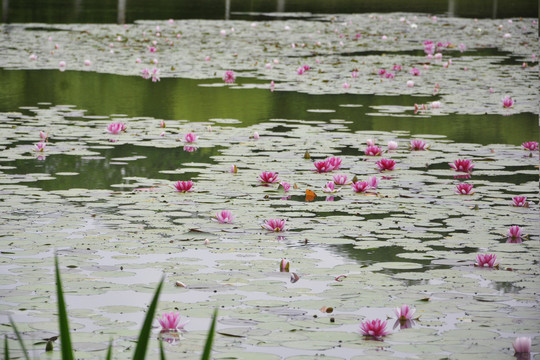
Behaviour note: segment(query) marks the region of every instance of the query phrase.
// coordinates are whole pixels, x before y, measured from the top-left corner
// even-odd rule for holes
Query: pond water
[[[213,309],[219,308],[214,358],[279,359],[439,358],[444,359],[513,358],[512,341],[519,335],[533,338],[532,358],[540,358],[539,267],[539,152],[521,147],[523,142],[538,141],[538,24],[532,19],[470,19],[403,13],[361,15],[310,15],[294,13],[273,21],[245,14],[249,21],[231,11],[231,20],[138,21],[126,26],[110,24],[4,24],[0,36],[0,200],[1,214],[0,313],[1,333],[15,339],[7,319],[13,317],[34,357],[48,357],[40,340],[58,335],[53,275],[53,253],[58,252],[77,358],[103,358],[108,341],[113,338],[115,358],[129,358],[148,303],[163,273],[167,277],[157,312],[178,311],[191,322],[164,346],[169,357],[199,359]],[[361,320],[388,319],[389,334],[380,341],[365,339],[358,330]],[[407,327],[395,321],[392,308],[411,304],[420,318]],[[477,254],[496,253],[499,268],[474,267]],[[315,162],[339,156],[342,165],[330,172],[317,172]],[[277,172],[279,179],[292,185],[288,191],[277,183],[266,185],[259,181],[263,171]],[[442,59],[426,56],[424,40],[441,41]],[[286,219],[284,231],[272,232],[262,227],[268,219]],[[458,173],[449,166],[459,159],[472,160],[474,170]],[[350,183],[355,176],[358,181],[379,181],[369,189],[356,194]],[[236,218],[230,224],[216,222],[216,212],[229,209]],[[159,326],[156,320],[150,349],[151,357],[157,356]],[[383,158],[396,161],[395,169],[381,172],[376,164]],[[176,192],[173,183],[192,180],[192,192]],[[141,78],[142,69],[159,70],[159,82]],[[330,192],[327,184],[342,173],[349,179]],[[524,236],[510,240],[506,234],[514,224],[522,229]],[[127,128],[117,134],[106,131],[108,125],[122,121]],[[366,156],[367,142],[379,145],[383,154]],[[237,73],[234,83],[224,84],[222,77],[228,69]],[[513,196],[527,196],[528,207],[513,206]],[[409,145],[413,139],[425,141],[427,149],[415,151]],[[35,151],[42,131],[48,135],[44,151]],[[290,260],[290,273],[279,271],[282,258]],[[469,195],[455,193],[464,184],[474,185]],[[505,109],[501,99],[508,94],[516,103]],[[185,141],[188,132],[199,136],[194,143]],[[14,355],[21,355],[15,341],[9,340]],[[391,140],[398,144],[396,149],[387,149]]]

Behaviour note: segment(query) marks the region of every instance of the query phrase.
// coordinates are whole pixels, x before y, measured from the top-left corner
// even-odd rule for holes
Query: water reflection
[[[209,0],[183,1],[155,0],[151,2],[144,0],[100,0],[87,1],[77,0],[18,0],[13,2],[2,0],[2,22],[7,23],[35,22],[40,23],[130,23],[136,20],[149,19],[155,20],[184,19],[267,20],[271,13],[279,19],[284,12],[311,14],[411,12],[433,14],[445,14],[452,16],[485,18],[530,17],[537,17],[537,3],[532,0],[518,0],[501,2],[497,0],[479,0],[475,1],[457,0],[442,1],[422,0],[411,1],[391,0],[354,1],[344,0],[287,0],[265,1],[240,0],[230,1]]]
[[[297,119],[330,122],[334,119],[342,119],[347,122],[342,125],[353,131],[371,130],[384,131],[408,131],[412,134],[431,134],[444,135],[457,142],[487,144],[502,143],[519,145],[537,129],[538,116],[532,113],[514,114],[511,121],[500,115],[452,115],[433,117],[401,117],[370,115],[376,107],[389,105],[406,106],[419,102],[418,97],[408,96],[387,96],[343,94],[337,95],[314,95],[292,92],[271,92],[267,89],[231,89],[224,87],[204,87],[199,85],[215,83],[222,80],[163,79],[158,83],[151,83],[141,78],[88,72],[45,70],[0,70],[0,111],[14,111],[23,106],[34,106],[42,101],[54,104],[76,104],[80,108],[87,110],[87,115],[125,114],[129,116],[148,116],[160,119],[185,119],[195,122],[206,122],[210,119],[236,119],[241,122],[227,126],[247,126],[273,119]],[[315,103],[319,108],[336,110],[331,113],[309,112]],[[238,79],[239,83],[261,83],[252,79]],[[345,104],[364,105],[357,107],[341,106]],[[288,120],[289,125],[294,126],[294,120]],[[212,99],[211,107],[207,100]]]
[[[214,163],[211,157],[217,155],[221,147],[207,148],[202,148],[195,152],[184,152],[181,148],[175,149],[168,149],[129,145],[116,145],[110,149],[93,149],[93,151],[100,152],[100,156],[85,157],[57,154],[48,155],[45,161],[45,155],[41,154],[35,159],[24,159],[4,163],[12,165],[16,168],[3,170],[9,174],[26,174],[45,173],[54,176],[58,173],[78,173],[77,175],[57,176],[53,181],[45,180],[33,182],[39,187],[45,190],[53,190],[79,188],[92,189],[108,189],[113,185],[124,184],[127,190],[132,190],[131,182],[124,178],[135,177],[153,179],[165,179],[170,181],[187,180],[197,176],[198,172],[185,172],[180,175],[174,174],[162,174],[161,170],[173,170],[181,167],[183,162],[208,163]],[[136,156],[140,156],[137,160],[125,162],[113,160],[117,158],[127,158]]]
[[[404,320],[396,319],[393,326],[394,331],[399,325],[400,330],[409,329],[407,328],[412,328],[415,324],[414,320],[408,320],[410,319]]]

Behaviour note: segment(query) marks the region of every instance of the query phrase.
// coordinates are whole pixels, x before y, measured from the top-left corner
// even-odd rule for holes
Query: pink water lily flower
[[[284,181],[280,182],[281,187],[283,188],[284,192],[288,192],[290,190],[291,186],[291,184]]]
[[[332,167],[332,170],[339,170],[342,162],[342,159],[338,157],[330,157],[325,160],[329,163],[328,164]]]
[[[336,189],[335,187],[335,183],[333,181],[329,181],[326,185],[322,190],[327,193],[332,193],[340,191],[342,189]]]
[[[39,132],[39,133],[41,140],[42,141],[44,142],[48,141],[48,133],[46,133],[42,131]]]
[[[259,179],[258,180],[263,184],[269,184],[276,183],[279,181],[277,172],[268,172],[264,171],[259,175]]]
[[[410,308],[409,306],[404,304],[400,307],[395,308],[394,311],[398,320],[402,321],[411,320],[416,310],[414,308]]]
[[[235,82],[235,79],[236,77],[234,72],[230,70],[227,70],[223,76],[223,80],[226,84],[227,83],[231,84]]]
[[[366,320],[361,322],[360,326],[360,330],[363,335],[372,337],[377,338],[384,336],[389,334],[390,332],[386,331],[387,321],[381,321],[379,318],[374,320]]]
[[[382,171],[386,171],[386,170],[390,171],[394,170],[395,165],[396,163],[394,160],[390,159],[385,159],[383,158],[376,163],[377,167]]]
[[[119,122],[117,123],[112,123],[108,125],[106,130],[107,130],[108,133],[116,135],[123,131],[126,131],[127,126],[123,123]]]
[[[364,151],[365,155],[370,156],[377,156],[381,155],[382,151],[383,151],[382,148],[379,147],[375,145],[370,145],[372,146],[368,146]]]
[[[177,312],[171,312],[169,313],[163,313],[161,318],[159,319],[158,320],[162,328],[162,330],[171,331],[175,331],[183,329],[183,327],[189,322],[180,323],[180,318],[181,320],[180,314]]]
[[[414,151],[421,151],[425,150],[430,147],[422,140],[420,140],[414,139],[416,140],[411,140],[410,145],[410,149]]]
[[[197,141],[198,137],[195,133],[189,133],[184,136],[184,141],[187,143],[192,143],[196,141]]]
[[[455,171],[469,173],[472,171],[475,166],[470,160],[466,159],[459,159],[454,161],[454,163],[449,163],[450,167],[452,167]]]
[[[367,182],[369,186],[369,188],[373,189],[377,189],[378,185],[380,181],[376,176],[373,176],[368,178]]]
[[[280,272],[289,272],[290,264],[290,262],[284,258],[280,261]]]
[[[387,145],[388,150],[396,150],[398,147],[398,143],[394,141],[389,141]]]
[[[411,75],[415,76],[419,76],[421,75],[420,70],[414,67],[410,70]]]
[[[499,264],[495,264],[496,260],[496,254],[478,254],[477,253],[475,266],[482,267],[487,267],[491,268],[499,266],[497,265]]]
[[[456,189],[456,193],[463,195],[471,195],[475,192],[473,190],[472,192],[473,186],[472,184],[464,183],[460,183],[456,185],[457,191]]]
[[[286,220],[282,219],[267,219],[269,220],[265,220],[264,224],[262,226],[263,228],[273,232],[281,232],[285,230],[285,228]]]
[[[528,207],[527,197],[525,196],[516,196],[512,198],[513,202],[513,206],[518,207]]]
[[[329,160],[321,160],[323,161],[318,161],[314,163],[315,168],[316,166],[316,171],[319,173],[324,173],[332,171],[335,168],[327,161]]]
[[[189,180],[191,181],[177,181],[176,183],[172,184],[176,191],[181,192],[189,192],[193,191],[193,188],[192,188],[194,184],[193,181]]]
[[[230,210],[222,210],[217,212],[215,221],[216,220],[221,224],[228,224],[232,223],[235,217]]]
[[[512,344],[515,351],[515,353],[530,353],[531,351],[531,338],[527,337],[517,337],[513,343]]]
[[[537,151],[539,148],[539,143],[535,141],[528,141],[530,142],[526,142],[522,143],[522,147],[527,150],[532,151]]]
[[[514,104],[515,103],[513,99],[508,95],[502,99],[502,104],[504,108],[511,108]]]
[[[365,193],[369,188],[370,190],[370,185],[365,181],[359,181],[352,184],[352,189],[357,193]]]
[[[46,143],[44,142],[40,142],[34,145],[34,151],[38,152],[42,152],[45,151],[46,145]]]
[[[514,239],[517,239],[522,237],[522,230],[519,226],[515,225],[509,228],[507,235],[507,237]]]
[[[345,185],[347,182],[347,175],[339,174],[337,174],[333,176],[333,182],[338,185]]]

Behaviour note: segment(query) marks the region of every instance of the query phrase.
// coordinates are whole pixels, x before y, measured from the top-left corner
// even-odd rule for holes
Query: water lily
[[[513,206],[518,207],[528,207],[527,197],[525,196],[516,196],[512,198],[513,202]]]
[[[327,193],[332,193],[340,191],[342,189],[337,189],[336,190],[334,181],[329,181],[322,190]]]
[[[254,131],[253,135],[253,139],[258,140],[259,138],[260,137],[258,132],[256,131]]]
[[[475,166],[470,160],[466,159],[459,159],[454,161],[454,163],[449,163],[450,167],[452,167],[455,171],[460,172],[470,173],[473,169]]]
[[[278,177],[278,173],[274,172],[268,172],[264,171],[259,175],[259,179],[258,180],[263,184],[269,184],[276,183],[279,181]]]
[[[381,155],[382,151],[383,151],[382,148],[379,147],[375,145],[370,145],[372,146],[368,146],[364,151],[365,155],[370,156],[377,156]]]
[[[426,144],[426,142],[422,140],[414,139],[413,141],[412,139],[409,146],[411,150],[416,151],[421,151],[425,150],[430,147]]]
[[[46,143],[44,142],[39,142],[34,145],[34,151],[38,152],[42,152],[45,151],[46,145]]]
[[[480,267],[487,267],[491,268],[499,266],[497,265],[499,264],[495,264],[496,258],[496,254],[478,254],[477,253],[475,266]]]
[[[316,171],[319,173],[324,173],[329,172],[333,170],[333,166],[327,161],[329,160],[324,160],[316,162],[314,164],[315,168],[316,166]]]
[[[265,220],[264,224],[261,226],[265,229],[269,230],[273,232],[281,232],[285,230],[285,228],[286,220],[282,219],[267,219],[269,220]]]
[[[410,88],[414,87],[414,81],[410,80],[409,79],[406,83],[407,87],[412,87]]]
[[[522,147],[527,150],[532,151],[537,151],[539,148],[539,143],[535,141],[528,141],[530,142],[526,142],[522,143]]]
[[[289,272],[289,269],[290,265],[289,261],[284,258],[280,261],[280,272]]]
[[[411,320],[416,310],[414,308],[410,308],[409,306],[404,304],[400,307],[395,308],[394,311],[398,320],[402,321]]]
[[[512,344],[515,351],[515,353],[530,353],[531,349],[531,338],[527,337],[517,337]]]
[[[338,185],[345,185],[347,182],[347,175],[341,174],[337,174],[333,176],[333,182]]]
[[[514,104],[514,100],[508,95],[502,99],[502,104],[504,108],[511,108]]]
[[[184,136],[184,141],[187,143],[192,143],[196,141],[197,141],[198,137],[195,133],[189,133]]]
[[[233,71],[229,70],[228,71],[227,70],[223,76],[223,80],[226,84],[227,83],[231,84],[235,82],[235,74]]]
[[[330,157],[325,160],[329,163],[328,164],[333,168],[329,171],[335,170],[339,170],[342,162],[342,159],[338,157]]]
[[[394,170],[395,165],[396,163],[394,160],[390,159],[385,159],[383,158],[376,163],[377,167],[382,171],[386,171],[386,170],[390,171]]]
[[[464,195],[471,195],[475,192],[472,191],[473,187],[473,185],[472,184],[464,183],[460,183],[456,185],[457,191],[456,189],[456,193]]]
[[[281,188],[283,188],[284,192],[288,192],[290,190],[291,186],[291,184],[284,181],[281,181],[280,184]]]
[[[415,76],[419,76],[421,75],[420,70],[414,67],[410,70],[411,75]]]
[[[396,150],[398,147],[398,143],[394,141],[389,141],[387,145],[388,150]]]
[[[232,223],[235,217],[230,210],[222,210],[217,212],[215,220],[221,224],[228,224]]]
[[[359,181],[352,184],[352,189],[357,193],[365,193],[369,188],[370,190],[370,185],[365,181]]]
[[[40,130],[39,135],[41,139],[41,141],[45,142],[48,141],[48,133],[46,133],[42,131],[41,132]]]
[[[440,101],[434,101],[430,104],[432,110],[433,109],[437,109],[441,107],[441,105]]]
[[[194,184],[191,180],[187,181],[177,181],[176,183],[172,184],[176,191],[181,192],[189,192],[193,191],[193,188],[192,188]]]
[[[171,312],[169,313],[163,313],[160,319],[158,319],[159,322],[162,328],[162,330],[173,331],[181,330],[187,323],[188,322],[180,323],[180,318],[181,320],[180,314],[177,312]]]
[[[390,332],[386,331],[387,321],[383,321],[379,319],[373,320],[366,320],[361,322],[360,326],[360,330],[363,335],[371,337],[378,338],[389,334]]]
[[[123,131],[126,131],[127,126],[123,123],[119,122],[117,123],[112,123],[108,125],[106,130],[107,130],[108,133],[116,135]]]
[[[141,75],[143,79],[149,79],[151,77],[150,70],[147,68],[143,68],[141,71]]]
[[[378,185],[380,181],[376,176],[373,176],[368,178],[367,182],[369,186],[369,188],[373,189],[377,189]]]
[[[519,226],[515,225],[509,228],[507,235],[507,237],[513,239],[517,239],[522,237],[522,230]]]

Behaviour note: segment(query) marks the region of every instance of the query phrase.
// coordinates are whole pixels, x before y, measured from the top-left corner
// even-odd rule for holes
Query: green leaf
[[[61,348],[62,360],[74,360],[73,350],[70,337],[68,320],[66,306],[64,299],[62,286],[61,281],[57,255],[55,255],[55,262],[56,284],[57,297],[58,307],[59,325],[61,344]]]
[[[165,355],[165,354],[163,346],[163,341],[159,341],[160,349],[160,360],[166,360]]]
[[[215,333],[215,327],[217,316],[217,312],[219,311],[215,308],[212,321],[205,345],[203,354],[202,355],[201,360],[210,360],[212,345]]]
[[[111,360],[112,358],[112,340],[111,338],[108,348],[106,358],[106,360]]]
[[[22,338],[18,330],[17,329],[15,324],[11,318],[10,316],[10,321],[11,325],[13,328],[19,342],[23,351],[23,354],[26,360],[30,360]],[[6,349],[7,347],[7,338],[6,340]]]
[[[153,319],[157,306],[159,295],[165,278],[162,278],[156,290],[155,294],[147,312],[144,322],[142,327],[137,341],[137,346],[133,358],[135,360],[144,360],[146,352],[148,345]]]
[[[8,344],[7,335],[5,335],[4,340],[4,358],[5,360],[9,360],[9,353]]]

